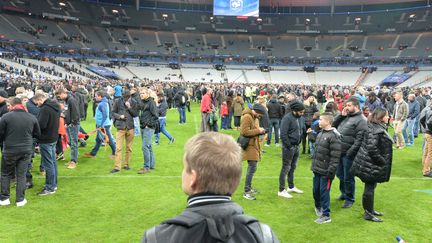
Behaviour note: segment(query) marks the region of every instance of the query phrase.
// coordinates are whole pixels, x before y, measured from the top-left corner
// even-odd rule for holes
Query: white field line
[[[67,179],[93,179],[104,178],[119,179],[123,178],[127,179],[131,178],[142,179],[181,179],[181,175],[159,175],[161,176],[155,175],[150,176],[134,175],[117,176],[115,175],[91,175],[87,176],[58,176],[58,178]],[[391,177],[390,180],[428,180],[432,181],[432,179],[428,178],[414,177]],[[274,180],[279,179],[279,176],[254,176],[254,179],[261,179],[266,180],[270,179]],[[312,175],[311,177],[297,177],[296,175],[295,179],[308,180],[312,179]],[[32,176],[35,178],[44,178],[46,177],[40,176]]]
[[[193,115],[195,127],[195,133],[199,133],[199,127],[198,126],[196,114]]]

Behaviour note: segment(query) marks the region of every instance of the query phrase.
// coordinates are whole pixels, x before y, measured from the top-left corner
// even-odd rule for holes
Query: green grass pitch
[[[175,137],[175,143],[168,146],[168,139],[161,134],[161,145],[154,147],[157,168],[149,174],[138,175],[137,170],[143,166],[143,157],[141,149],[141,137],[135,137],[133,154],[130,171],[123,171],[113,175],[108,172],[113,168],[114,161],[108,157],[111,149],[102,147],[95,159],[81,157],[85,152],[89,152],[94,144],[94,135],[88,140],[87,148],[80,148],[79,163],[75,170],[68,170],[64,165],[71,154],[67,151],[65,161],[59,161],[59,177],[58,192],[53,195],[41,197],[35,194],[42,189],[44,178],[38,175],[40,156],[35,157],[33,167],[35,187],[26,191],[27,205],[21,209],[14,206],[0,207],[0,242],[136,242],[140,240],[144,231],[166,219],[178,214],[185,208],[187,196],[181,191],[181,179],[183,146],[186,140],[197,132],[201,118],[198,105],[192,105],[192,113],[187,113],[187,125],[178,125],[178,114],[176,110],[168,110],[167,130]],[[363,185],[360,180],[356,180],[356,202],[351,209],[341,209],[342,202],[337,201],[339,180],[334,179],[331,194],[331,223],[323,225],[314,224],[315,217],[312,193],[312,173],[310,169],[311,161],[307,155],[301,155],[296,172],[296,186],[305,191],[303,195],[293,194],[294,199],[282,199],[277,196],[278,180],[281,164],[281,150],[273,145],[265,148],[265,153],[253,180],[253,186],[260,191],[255,202],[243,199],[242,192],[244,178],[232,199],[244,207],[245,213],[254,216],[271,226],[281,242],[395,242],[395,237],[400,234],[407,242],[432,242],[430,231],[432,224],[432,180],[421,176],[421,149],[422,137],[415,140],[415,146],[400,150],[395,150],[392,175],[390,182],[378,185],[375,194],[375,209],[384,213],[384,223],[373,223],[362,219],[363,211],[361,204]],[[90,118],[81,124],[89,132],[94,129],[94,120]],[[222,131],[237,138],[238,131]],[[15,194],[12,188],[11,202],[15,201]],[[243,175],[246,169],[245,161]]]

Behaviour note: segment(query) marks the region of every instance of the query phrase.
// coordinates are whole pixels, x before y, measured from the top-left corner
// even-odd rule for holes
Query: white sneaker
[[[19,202],[16,203],[17,207],[21,207],[27,204],[27,200],[25,198],[23,201]]]
[[[270,144],[266,144],[268,143],[264,144],[265,147],[270,147]]]
[[[6,206],[10,205],[10,200],[8,199],[4,199],[6,200],[0,201],[0,206]]]
[[[290,192],[299,193],[297,194],[301,194],[305,193],[301,190],[295,187],[291,188],[290,188],[286,191]]]
[[[287,198],[289,199],[294,197],[288,193],[286,189],[282,190],[284,191],[278,192],[278,196]]]
[[[279,143],[275,143],[275,145],[276,147],[280,147],[280,144]]]

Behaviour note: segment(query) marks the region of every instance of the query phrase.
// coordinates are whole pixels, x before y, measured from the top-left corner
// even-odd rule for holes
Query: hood
[[[278,103],[278,100],[276,99],[272,99],[268,102],[271,103]]]
[[[247,107],[242,111],[242,115],[248,114],[252,116],[253,118],[253,114],[251,109]]]
[[[46,106],[50,107],[56,111],[56,112],[60,112],[61,111],[59,103],[53,100],[49,99],[47,99],[44,103],[43,105]]]
[[[349,114],[348,113],[348,117],[352,117],[363,114],[362,111],[360,111],[355,113]]]

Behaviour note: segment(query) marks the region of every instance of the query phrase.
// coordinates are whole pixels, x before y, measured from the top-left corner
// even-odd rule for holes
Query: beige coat
[[[246,150],[243,151],[243,160],[248,160],[259,161],[261,158],[261,145],[259,141],[260,130],[259,129],[259,120],[254,117],[251,110],[246,107],[242,114],[240,126],[240,134],[246,137],[250,138],[249,144]]]
[[[409,108],[408,104],[403,100],[401,102],[398,107],[397,102],[394,106],[394,110],[393,114],[395,122],[396,121],[404,121],[406,120],[408,116]],[[397,111],[396,109],[397,107]]]

